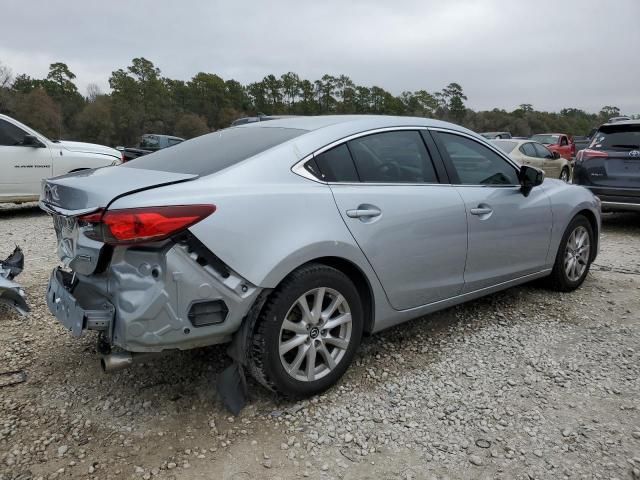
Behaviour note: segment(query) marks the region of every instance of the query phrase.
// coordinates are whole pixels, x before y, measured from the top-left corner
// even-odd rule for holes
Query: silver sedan
[[[290,118],[248,124],[212,133],[116,167],[81,172],[48,180],[43,186],[40,205],[53,216],[62,266],[52,272],[47,295],[49,309],[75,336],[92,329],[98,332],[104,367],[109,370],[162,351],[186,349],[233,341],[234,358],[268,388],[294,396],[317,394],[335,383],[350,365],[363,334],[374,333],[402,322],[519,284],[544,277],[551,288],[567,292],[581,286],[599,249],[600,213],[598,200],[587,189],[545,177],[539,169],[518,165],[501,150],[467,129],[449,123],[419,118],[376,116],[324,116]]]

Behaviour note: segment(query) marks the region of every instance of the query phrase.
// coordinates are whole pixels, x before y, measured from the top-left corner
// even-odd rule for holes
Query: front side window
[[[532,143],[525,143],[520,147],[520,151],[525,155],[531,157],[537,157],[536,151]]]
[[[540,144],[532,144],[534,147],[536,151],[536,155],[537,157],[546,159],[553,158],[553,155],[549,149],[548,149],[544,146]]]
[[[24,138],[27,133],[18,127],[4,120],[0,120],[0,146],[20,146],[24,144]]]
[[[562,137],[561,140],[560,145],[563,146],[564,146],[568,145],[568,141],[566,137]]]
[[[438,181],[433,164],[419,132],[411,130],[378,133],[357,138],[348,142],[348,147],[351,153],[358,174],[362,182],[381,183],[437,183]]]
[[[470,138],[454,134],[439,132],[434,132],[448,156],[461,184],[466,185],[519,185],[516,169],[506,160],[489,148]]]

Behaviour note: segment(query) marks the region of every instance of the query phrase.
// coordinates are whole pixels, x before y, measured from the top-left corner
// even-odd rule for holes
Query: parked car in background
[[[510,157],[521,165],[528,165],[542,169],[547,177],[554,178],[558,178],[566,182],[570,181],[572,167],[570,161],[561,157],[557,152],[553,152],[540,143],[529,140],[512,140],[492,140],[491,142],[510,156]]]
[[[545,133],[543,134],[539,134],[533,135],[530,139],[544,145],[552,151],[558,152],[560,156],[570,161],[575,156],[576,148],[572,137],[568,135],[560,133]]]
[[[588,188],[601,199],[603,210],[616,211],[640,211],[640,120],[628,120],[605,124],[599,127],[588,148],[578,152],[575,162],[574,177],[574,182]]]
[[[104,341],[124,349],[102,357],[105,370],[127,365],[153,352],[194,348],[234,340],[233,355],[263,386],[295,397],[321,392],[339,380],[353,359],[363,333],[376,332],[426,314],[544,276],[552,288],[568,292],[582,285],[599,247],[600,212],[597,200],[588,190],[545,177],[542,171],[516,162],[474,132],[449,123],[421,118],[378,116],[318,116],[256,122],[205,135],[117,167],[49,180],[43,188],[41,207],[52,214],[63,266],[52,271],[47,296],[48,309],[77,337],[88,329],[101,331]]]
[[[480,133],[480,135],[487,139],[508,139],[512,138],[512,136],[510,132],[483,132],[485,133]]]
[[[613,117],[609,119],[607,123],[613,123],[621,121],[625,121],[632,120],[631,117],[625,116],[616,116],[618,117]]]
[[[143,134],[138,147],[130,147],[122,149],[122,159],[124,163],[138,157],[146,155],[150,153],[182,143],[185,140],[182,138],[168,135],[150,134]]]
[[[112,148],[94,144],[69,141],[51,140],[38,132],[12,118],[5,115],[0,115],[0,203],[12,202],[19,203],[37,200],[41,190],[41,184],[43,179],[72,172],[119,164],[121,160],[120,152]]]

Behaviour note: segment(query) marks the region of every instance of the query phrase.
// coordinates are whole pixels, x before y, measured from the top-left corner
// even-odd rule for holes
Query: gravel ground
[[[556,294],[530,284],[408,323],[365,340],[355,362],[339,385],[319,397],[296,403],[280,401],[256,385],[251,385],[253,400],[238,418],[229,417],[217,399],[212,381],[227,363],[222,346],[167,356],[120,373],[105,375],[100,372],[93,334],[75,340],[49,315],[43,299],[49,271],[56,265],[52,222],[32,205],[0,207],[0,255],[8,254],[16,242],[24,248],[28,266],[20,278],[33,310],[27,318],[0,309],[0,372],[19,370],[26,372],[26,382],[0,388],[0,480],[69,478],[280,479],[298,478],[417,479],[491,478],[518,479],[598,478],[640,479],[640,255],[640,215],[612,215],[605,217],[601,252],[583,288],[571,294]]]

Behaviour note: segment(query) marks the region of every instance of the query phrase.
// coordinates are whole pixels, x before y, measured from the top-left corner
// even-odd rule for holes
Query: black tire
[[[339,270],[320,264],[308,264],[290,274],[270,295],[261,311],[252,334],[249,351],[249,369],[253,377],[265,387],[285,396],[296,398],[310,396],[322,392],[337,382],[347,369],[352,361],[360,342],[363,328],[363,310],[357,290],[349,278]],[[323,287],[338,292],[347,302],[351,315],[350,339],[347,348],[343,350],[342,356],[333,369],[328,370],[323,377],[313,381],[299,380],[287,373],[280,357],[279,348],[282,334],[281,330],[285,317],[296,304],[297,300],[306,293],[314,289]],[[318,342],[310,337],[304,343]],[[338,348],[331,346],[326,348]]]
[[[588,274],[593,257],[593,248],[596,248],[592,226],[586,217],[582,215],[577,215],[570,223],[565,232],[560,243],[551,275],[548,278],[546,283],[548,287],[554,290],[564,292],[569,292],[578,288],[584,281]],[[588,234],[590,248],[584,271],[577,279],[570,279],[565,268],[565,255],[567,251],[567,244],[573,232],[580,227],[584,228]]]
[[[568,168],[567,167],[563,167],[561,174],[559,178],[567,183],[569,183],[571,179],[570,176],[570,172]],[[566,180],[564,180],[563,175],[563,173],[566,177]]]

